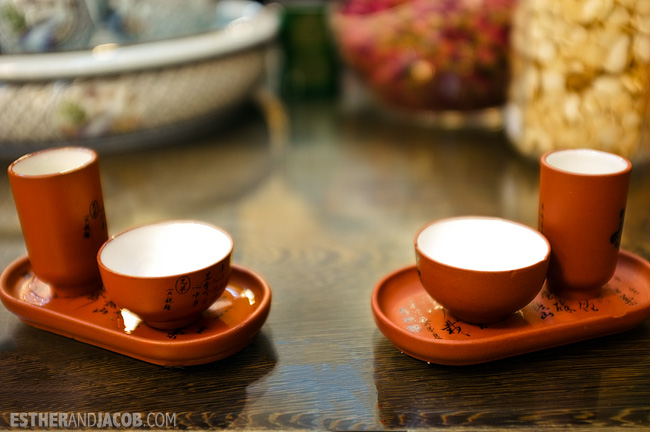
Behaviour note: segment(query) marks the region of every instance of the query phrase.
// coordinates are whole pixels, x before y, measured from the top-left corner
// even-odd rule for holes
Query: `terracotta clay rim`
[[[9,175],[12,176],[24,179],[43,179],[53,177],[65,176],[79,171],[90,165],[98,160],[98,155],[94,150],[86,147],[78,146],[64,146],[62,147],[54,147],[36,151],[22,156],[12,162],[7,169]],[[29,175],[17,173],[14,169],[15,165],[34,156],[46,153],[62,151],[64,150],[80,150],[88,153],[91,155],[91,159],[81,165],[61,173],[55,173],[35,175]]]
[[[156,280],[173,277],[182,276],[183,274],[204,271],[216,264],[232,256],[234,248],[234,240],[228,231],[216,225],[203,221],[191,219],[177,219],[173,220],[168,220],[144,224],[132,227],[118,233],[110,237],[100,248],[97,253],[96,258],[99,267],[107,272],[118,275],[139,280]],[[121,273],[107,267],[101,260],[101,255],[106,246],[114,239],[137,229],[153,226],[180,224],[197,224],[206,226],[219,231],[226,235],[230,242],[230,247],[228,253],[221,259],[206,266],[182,273],[162,276],[138,276]]]
[[[402,333],[402,329],[393,323],[384,312],[379,303],[379,295],[382,287],[390,280],[402,273],[406,273],[415,269],[415,265],[408,265],[392,271],[380,279],[376,284],[372,292],[371,299],[371,307],[375,320],[379,320],[381,324],[387,326],[394,333]],[[420,341],[425,344],[428,343],[428,339],[415,333],[409,336]]]
[[[574,176],[579,177],[613,177],[623,175],[629,173],[632,169],[632,164],[630,160],[620,155],[600,150],[583,148],[584,149],[573,149],[553,150],[543,154],[540,160],[540,164],[552,171]],[[564,170],[553,166],[548,163],[547,159],[550,155],[567,151],[575,151],[577,150],[582,150],[597,153],[607,154],[619,158],[626,164],[626,168],[620,171],[611,173],[597,174],[582,173]]]
[[[419,255],[423,256],[441,266],[449,269],[466,272],[474,274],[486,273],[501,274],[522,270],[529,269],[549,259],[551,254],[551,245],[547,238],[539,231],[529,226],[522,223],[498,217],[471,215],[466,216],[459,216],[444,218],[429,222],[419,229],[416,234],[414,240],[414,245]],[[513,269],[497,270],[478,270],[455,266],[441,262],[432,258],[427,254],[422,251],[418,245],[418,239],[421,233],[430,226],[440,223],[448,222],[456,220],[464,220],[467,219],[475,219],[499,221],[518,226],[528,230],[534,233],[544,240],[547,247],[547,251],[543,258],[527,266]]]

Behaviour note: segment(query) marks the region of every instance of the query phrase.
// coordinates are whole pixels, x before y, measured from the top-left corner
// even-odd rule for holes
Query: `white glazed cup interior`
[[[227,256],[233,249],[233,239],[224,231],[214,226],[200,222],[186,221],[174,221],[147,225],[129,230],[109,240],[99,252],[99,261],[112,272],[134,277],[162,277],[178,275],[200,270],[218,262]]]
[[[23,157],[14,162],[11,169],[14,173],[24,176],[40,176],[64,173],[78,169],[90,163],[95,158],[95,153],[91,150],[85,148],[71,147],[63,147],[29,154]]]
[[[503,271],[514,270],[528,267],[544,260],[550,253],[550,245],[544,236],[539,232],[521,224],[497,218],[473,217],[464,217],[443,220],[433,223],[422,229],[417,237],[417,246],[421,253],[433,260],[457,268],[479,271]]]
[[[545,159],[547,164],[554,168],[565,171],[577,174],[592,175],[603,175],[620,173],[628,169],[630,164],[625,158],[611,153],[596,150],[586,149],[572,149],[558,151],[548,154]]]

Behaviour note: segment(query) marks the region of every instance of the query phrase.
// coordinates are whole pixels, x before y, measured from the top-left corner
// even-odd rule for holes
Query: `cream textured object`
[[[210,61],[160,69],[154,69],[114,76],[81,78],[43,83],[39,82],[10,83],[0,86],[0,106],[12,108],[3,110],[0,116],[0,147],[5,143],[32,142],[92,138],[108,135],[133,132],[173,124],[228,108],[234,105],[258,83],[263,70],[264,54],[259,50],[251,50]]]
[[[650,159],[650,144],[645,136],[647,127],[650,54],[650,2],[622,0],[521,0],[513,22],[512,42],[513,46],[512,77],[506,114],[506,132],[518,150],[534,158],[554,149],[587,147],[615,153],[636,161]]]

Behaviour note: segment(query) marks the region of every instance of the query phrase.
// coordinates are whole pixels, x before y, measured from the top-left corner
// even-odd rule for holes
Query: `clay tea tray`
[[[449,365],[465,365],[481,363],[601,336],[617,333],[633,328],[650,318],[650,263],[638,256],[621,250],[615,274],[598,298],[586,301],[569,301],[558,298],[549,292],[545,286],[534,300],[526,307],[500,322],[488,325],[471,324],[455,319],[428,295],[422,286],[415,266],[410,266],[396,271],[388,275],[377,284],[372,295],[372,308],[376,324],[382,333],[401,351],[415,358],[428,362]]]
[[[0,277],[0,298],[7,309],[16,315],[28,325],[110,350],[148,362],[168,366],[183,366],[201,364],[218,360],[240,351],[257,335],[268,316],[271,302],[271,292],[268,283],[255,273],[242,267],[233,265],[230,280],[225,292],[203,315],[196,323],[181,329],[173,330],[156,330],[139,321],[137,317],[119,309],[101,290],[86,296],[62,298],[55,296],[42,284],[34,283],[35,278],[27,256],[10,263]]]

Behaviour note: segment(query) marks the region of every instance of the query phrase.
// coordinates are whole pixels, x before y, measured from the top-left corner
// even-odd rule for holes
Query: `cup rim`
[[[32,152],[19,157],[10,164],[7,169],[9,175],[21,178],[30,179],[41,179],[50,177],[54,177],[71,174],[79,171],[89,166],[98,160],[98,155],[96,151],[90,148],[81,146],[64,146],[60,147],[52,147]],[[71,151],[69,150],[74,150],[87,152],[91,156],[89,160],[82,164],[61,172],[57,172],[41,174],[30,174],[20,173],[15,170],[16,165],[30,158],[52,152]]]
[[[232,236],[224,229],[214,224],[203,221],[192,219],[174,219],[148,223],[146,223],[131,227],[109,237],[107,241],[103,243],[96,255],[96,260],[98,264],[99,268],[112,274],[139,280],[159,280],[178,277],[192,273],[201,272],[227,259],[231,256],[234,249],[234,242]],[[153,275],[145,276],[129,274],[115,270],[107,266],[102,260],[102,253],[112,240],[136,230],[147,227],[176,224],[196,224],[203,225],[218,231],[225,235],[230,243],[227,254],[226,252],[222,258],[202,267],[198,267],[187,271],[164,275]]]
[[[618,154],[597,149],[585,148],[575,148],[573,149],[558,149],[549,151],[542,155],[540,159],[540,164],[551,170],[579,177],[612,177],[624,175],[630,172],[633,166],[630,160],[625,157]],[[615,172],[603,173],[586,173],[567,170],[550,164],[547,160],[549,156],[560,153],[564,153],[565,152],[582,152],[596,154],[600,154],[614,157],[625,163],[626,167],[621,170]]]
[[[417,260],[421,256],[443,267],[454,270],[476,274],[501,274],[529,269],[542,263],[549,260],[551,255],[551,246],[549,241],[543,233],[529,226],[519,222],[500,217],[492,216],[470,215],[456,216],[437,219],[429,222],[420,228],[417,232],[414,239],[414,244],[417,254]],[[546,252],[542,259],[537,260],[526,266],[497,270],[483,269],[474,269],[446,263],[432,257],[421,249],[418,243],[418,240],[423,231],[433,225],[441,223],[450,222],[458,220],[470,220],[468,219],[490,220],[504,222],[528,230],[543,240],[546,246]]]

